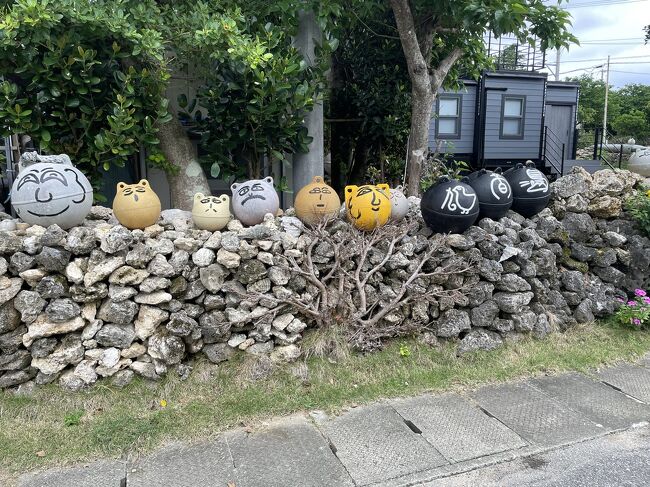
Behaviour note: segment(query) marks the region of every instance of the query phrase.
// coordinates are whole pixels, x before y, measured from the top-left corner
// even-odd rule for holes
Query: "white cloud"
[[[650,44],[644,45],[645,32],[643,28],[650,23],[650,0],[626,3],[613,3],[620,0],[574,0],[567,3],[573,18],[573,32],[581,42],[581,46],[573,45],[568,51],[562,50],[560,66],[561,79],[591,72],[599,78],[602,68],[595,67],[606,63],[608,54],[612,57],[610,68],[610,83],[617,87],[630,83],[650,84]],[[547,56],[547,64],[552,72],[555,72],[555,51],[548,51]],[[579,7],[593,2],[594,6]],[[567,5],[564,1],[563,6]]]

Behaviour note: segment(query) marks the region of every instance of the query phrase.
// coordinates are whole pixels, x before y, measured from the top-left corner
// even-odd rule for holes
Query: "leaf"
[[[187,107],[188,103],[187,96],[184,94],[180,94],[179,96],[178,94],[177,100],[179,107],[183,108],[184,109]]]
[[[79,99],[75,97],[75,98],[68,99],[65,104],[68,107],[73,107],[71,108],[77,107],[80,105],[80,101]]]
[[[49,131],[45,129],[42,129],[40,135],[42,141],[47,143],[48,142],[51,140],[51,135]]]
[[[221,172],[221,168],[217,162],[213,163],[210,169],[210,171],[211,177],[216,178],[218,178]]]

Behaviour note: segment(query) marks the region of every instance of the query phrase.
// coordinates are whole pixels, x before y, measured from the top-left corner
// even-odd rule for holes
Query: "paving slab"
[[[526,440],[535,444],[546,446],[552,446],[570,443],[599,435],[605,433],[605,428],[594,423],[584,416],[558,403],[526,383],[517,383],[483,387],[471,395],[481,407],[494,416]]]
[[[614,487],[637,487],[650,485],[650,432],[647,427],[631,429],[610,435],[537,454],[447,477],[419,484],[419,487]]]
[[[122,487],[126,474],[126,461],[120,461],[102,460],[68,469],[52,469],[42,473],[27,474],[20,477],[18,481],[18,487]]]
[[[628,364],[618,366],[601,370],[597,375],[599,379],[619,389],[625,393],[635,398],[650,404],[650,370],[644,367]]]
[[[288,487],[292,486],[309,487],[354,487],[352,480],[341,463],[331,450],[328,442],[312,424],[302,416],[283,419],[258,432],[248,433],[242,430],[225,435],[235,467],[236,487]]]
[[[339,417],[321,424],[321,428],[334,447],[338,457],[345,466],[357,485],[361,486],[392,479],[420,471],[434,468],[447,463],[443,456],[419,434],[412,431],[389,404],[376,404],[365,407],[351,410]]]
[[[650,406],[633,399],[603,383],[590,379],[580,373],[571,373],[558,376],[545,377],[529,381],[532,386],[564,405],[583,414],[591,420],[612,430],[628,427],[636,423],[650,420]]]
[[[165,446],[162,450],[155,454],[130,463],[127,470],[127,487],[154,487],[158,486],[173,487],[221,487],[235,481],[234,468],[226,442],[222,440],[189,445],[175,444]]]
[[[459,462],[526,446],[526,442],[497,419],[489,416],[458,394],[446,394],[434,396],[422,396],[414,398],[392,401],[391,404],[403,418],[409,420],[422,432],[422,436],[430,443],[451,463]]]

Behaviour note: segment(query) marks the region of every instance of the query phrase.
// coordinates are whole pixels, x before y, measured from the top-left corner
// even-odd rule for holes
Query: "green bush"
[[[19,0],[1,10],[0,19],[0,126],[0,135],[5,136],[14,133],[29,134],[39,149],[51,153],[66,153],[97,184],[101,168],[108,169],[111,164],[122,166],[140,146],[157,144],[155,122],[168,117],[166,100],[163,96],[168,76],[163,60],[164,46],[160,35],[153,23],[160,14],[155,2],[122,0],[108,1],[89,1],[61,0],[53,1]]]
[[[640,229],[646,236],[650,237],[650,190],[638,190],[626,202],[626,209],[635,221]]]

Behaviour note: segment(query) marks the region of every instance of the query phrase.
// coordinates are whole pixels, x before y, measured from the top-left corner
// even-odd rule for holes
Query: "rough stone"
[[[478,350],[492,350],[502,345],[503,341],[499,335],[499,334],[488,330],[478,329],[474,329],[465,335],[459,344],[458,353],[461,354]]]
[[[97,333],[95,336],[96,341],[101,345],[105,347],[115,347],[121,349],[125,349],[129,347],[135,338],[135,330],[133,325],[122,325],[107,323]]]
[[[440,337],[456,337],[463,331],[471,328],[471,324],[469,315],[466,311],[454,309],[451,309],[444,312],[438,321],[436,334]]]

